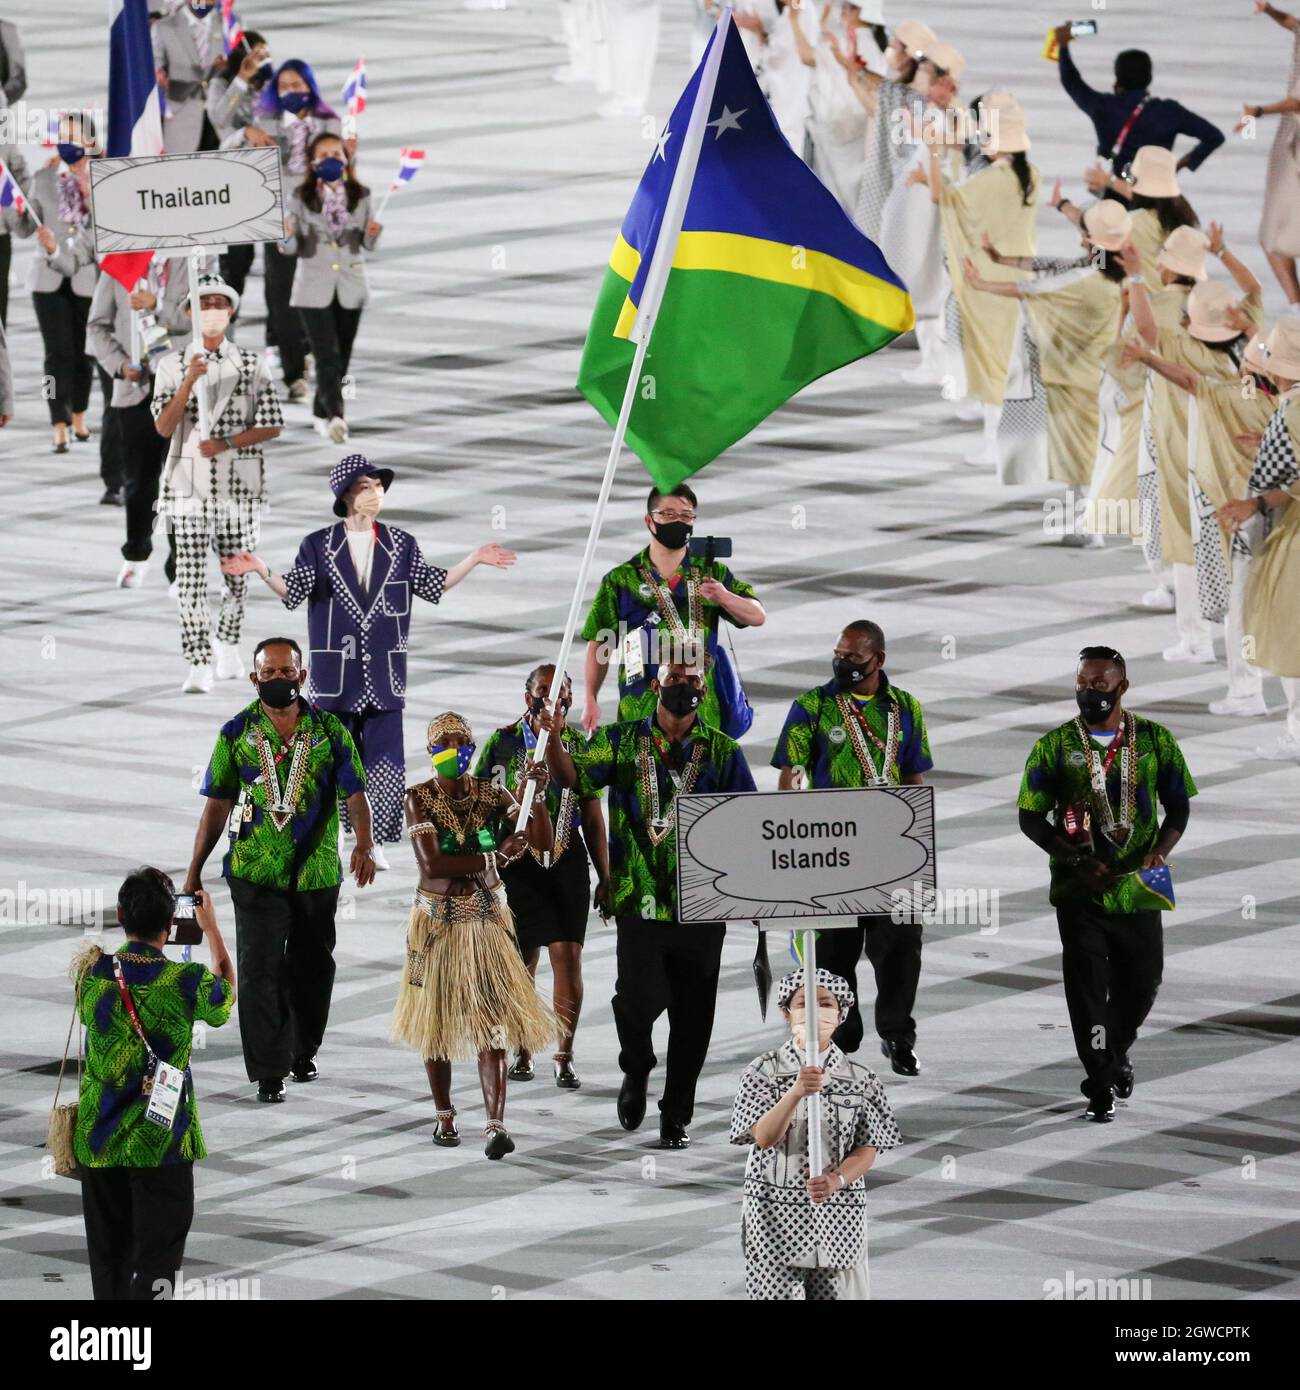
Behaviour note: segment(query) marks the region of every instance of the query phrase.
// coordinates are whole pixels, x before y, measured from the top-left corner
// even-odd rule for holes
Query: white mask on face
[[[385,495],[382,488],[371,488],[357,495],[353,500],[353,509],[358,514],[372,517],[378,514],[383,505]]]
[[[202,309],[200,316],[201,327],[204,337],[215,338],[224,335],[231,317],[231,311],[227,309]]]
[[[819,1005],[817,1012],[818,1040],[819,1050],[823,1052],[829,1047],[832,1036],[841,1021],[838,1007],[834,1005]],[[801,1005],[789,1009],[792,1039],[796,1047],[801,1054],[805,1052],[807,1035],[806,1026],[806,1008]]]

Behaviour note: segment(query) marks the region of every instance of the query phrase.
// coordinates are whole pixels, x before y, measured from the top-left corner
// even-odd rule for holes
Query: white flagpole
[[[804,1064],[811,1067],[821,1065],[817,992],[815,981],[816,963],[816,931],[811,928],[801,930],[803,963],[805,978],[805,1010],[806,1028]],[[822,1098],[819,1092],[806,1096],[806,1112],[810,1176],[815,1177],[821,1174],[824,1164],[821,1123],[822,1119]]]
[[[138,311],[133,308],[130,311],[130,340],[129,349],[130,365],[137,368],[140,366],[140,349],[139,316]],[[139,280],[134,289],[138,290],[145,281]]]
[[[200,354],[204,353],[201,318],[201,298],[198,281],[199,275],[205,259],[205,250],[201,247],[194,247],[188,255],[189,291],[194,351]],[[206,376],[198,381],[195,388],[199,419],[199,439],[204,442],[210,438],[209,407]]]
[[[567,672],[568,657],[594,555],[654,323],[663,296],[689,198],[715,88],[722,52],[731,21],[730,7],[719,19],[695,98],[631,336],[637,345],[565,624],[551,688],[552,700],[557,699]],[[535,783],[528,781],[524,786],[516,828],[525,828],[534,797]],[[543,760],[549,732],[541,729],[534,754],[534,761]]]

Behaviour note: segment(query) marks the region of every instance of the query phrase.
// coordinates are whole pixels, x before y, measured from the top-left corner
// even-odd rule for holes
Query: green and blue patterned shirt
[[[474,770],[475,778],[489,779],[519,797],[525,759],[537,742],[530,728],[525,734],[525,720],[521,718],[514,723],[493,731],[480,750]],[[581,802],[598,799],[594,791],[582,792],[580,788],[577,795],[571,799],[572,805],[569,845],[581,851]],[[547,808],[556,838],[561,834],[558,816],[562,791],[549,782],[545,795]],[[563,745],[575,759],[585,746],[585,740],[579,730],[565,724],[561,737]]]
[[[657,706],[657,696],[648,683],[658,674],[649,634],[666,630],[655,596],[640,572],[645,569],[665,588],[668,582],[653,569],[648,546],[637,555],[604,575],[581,633],[584,640],[604,643],[611,663],[619,662],[619,695],[618,721],[650,717]],[[686,574],[696,581],[713,577],[738,597],[757,598],[751,585],[737,579],[725,564],[716,560],[710,564],[689,557],[679,572],[680,577],[670,592],[683,627],[690,627]],[[719,646],[720,619],[744,627],[718,606],[701,599],[701,617],[707,648],[712,659],[706,678],[706,695],[697,712],[704,723],[716,728],[720,721],[720,709],[714,682]],[[639,630],[644,671],[638,680],[629,681],[622,663],[623,635]]]
[[[146,1099],[142,1090],[148,1055],[124,1007],[114,976],[113,955],[104,953],[81,979],[78,1014],[87,1031],[86,1067],[82,1080],[74,1143],[78,1160],[87,1167],[155,1167],[205,1158],[207,1153],[199,1121],[192,1076],[186,1075],[183,1096],[170,1131],[145,1120]],[[215,976],[199,962],[175,962],[153,947],[131,939],[118,948],[124,978],[151,1048],[160,1060],[181,1069],[188,1069],[195,1021],[218,1027],[228,1020],[232,1007],[231,983]]]
[[[1054,905],[1085,900],[1099,901],[1105,910],[1115,912],[1132,911],[1123,877],[1140,870],[1144,859],[1154,848],[1159,828],[1159,805],[1168,810],[1187,801],[1197,791],[1178,744],[1167,728],[1141,716],[1135,716],[1136,778],[1132,829],[1123,845],[1116,847],[1099,831],[1097,815],[1091,812],[1095,855],[1111,868],[1115,880],[1099,899],[1064,863],[1052,856],[1050,901]],[[1093,793],[1077,721],[1072,719],[1040,738],[1033,746],[1026,764],[1017,802],[1019,809],[1055,816],[1058,827],[1067,805],[1091,811]],[[1121,807],[1121,757],[1115,757],[1106,780],[1107,797],[1117,817]],[[1110,740],[1094,739],[1099,759],[1103,759]]]
[[[593,795],[603,788],[609,787],[608,816],[611,901],[615,914],[674,921],[677,914],[677,851],[675,826],[655,845],[647,832],[652,813],[641,785],[639,752],[642,738],[650,739],[651,771],[656,780],[661,817],[668,811],[676,794],[673,778],[660,745],[668,743],[653,717],[600,727],[585,748],[570,750],[579,775],[579,790],[585,795]],[[755,791],[755,782],[738,743],[698,719],[681,745],[679,774],[687,767],[697,744],[704,745],[698,775],[692,793]]]
[[[243,790],[246,804],[223,862],[223,876],[273,888],[307,890],[337,886],[343,878],[338,849],[338,799],[365,790],[365,771],[350,734],[335,715],[299,700],[301,718],[295,736],[310,740],[295,812],[281,831],[267,815],[267,792],[263,783],[256,736],[260,730],[267,738],[273,754],[281,752],[280,736],[256,699],[220,730],[201,788],[202,796],[234,801]],[[285,754],[276,769],[279,786],[277,798],[283,794],[291,768],[292,754]]]
[[[882,670],[877,692],[864,700],[841,690],[835,679],[800,696],[792,703],[770,764],[775,768],[804,768],[810,787],[819,788],[859,787],[870,783],[858,758],[836,697],[843,692],[853,701],[867,723],[883,743],[888,730],[890,704],[897,705],[896,755],[889,782],[897,784],[903,775],[924,773],[933,767],[921,705],[916,698],[894,686]],[[878,772],[883,760],[883,750],[866,738],[866,748]]]

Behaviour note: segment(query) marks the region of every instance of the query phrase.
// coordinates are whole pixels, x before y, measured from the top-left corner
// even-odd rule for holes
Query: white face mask
[[[840,1018],[838,1006],[832,1005],[820,1005],[817,1010],[818,1044],[820,1050],[824,1052],[830,1044],[831,1038],[839,1024]],[[792,1039],[796,1047],[801,1053],[805,1052],[807,1035],[805,1007],[801,1005],[789,1009]]]
[[[231,311],[227,309],[203,309],[200,315],[201,328],[205,337],[214,338],[223,336],[231,317]]]
[[[372,517],[378,514],[384,504],[385,494],[382,488],[371,488],[353,498],[353,509],[357,514]]]

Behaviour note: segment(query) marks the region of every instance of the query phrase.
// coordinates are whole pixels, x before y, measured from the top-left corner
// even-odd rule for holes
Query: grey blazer
[[[11,371],[4,328],[0,324],[0,416],[12,416],[14,412],[14,401]]]
[[[305,171],[289,171],[288,162],[291,146],[280,116],[259,115],[252,123],[271,137],[280,150],[283,188],[287,205],[289,194],[302,180]],[[312,137],[324,132],[341,137],[342,129],[340,120],[336,117],[321,117],[310,116],[301,118],[315,122]],[[244,143],[242,132],[225,143],[237,146]]]
[[[23,190],[24,194],[28,193],[30,181],[27,165],[17,145],[9,144],[0,144],[0,162],[3,162]],[[17,230],[18,225],[23,219],[14,206],[10,206],[0,210],[0,236],[7,235]]]
[[[223,77],[214,77],[208,85],[206,104],[207,115],[219,139],[224,145],[230,137],[252,123],[255,94],[249,85],[237,77],[228,84]]]
[[[338,239],[334,239],[323,213],[309,209],[303,204],[300,192],[295,190],[287,211],[295,224],[295,235],[279,244],[284,253],[298,256],[290,300],[292,308],[325,308],[332,303],[336,295],[341,306],[350,309],[362,308],[369,298],[363,251],[373,250],[376,241],[366,236],[365,229],[370,217],[371,199],[369,193],[358,201]]]
[[[90,307],[87,328],[87,350],[113,380],[112,406],[118,408],[131,407],[151,398],[153,393],[153,377],[148,361],[142,361],[143,375],[137,383],[122,377],[122,369],[130,362],[131,314],[128,292],[113,276],[103,275],[98,282]],[[188,288],[188,276],[183,259],[172,261],[167,284],[159,296],[159,282],[162,263],[155,261],[149,268],[148,287],[160,300],[153,314],[169,329],[175,346],[183,346],[190,332],[190,321],[185,311]]]
[[[200,146],[208,81],[218,60],[223,61],[220,10],[214,7],[206,19],[209,37],[209,63],[203,66],[187,14],[188,3],[153,24],[152,33],[155,66],[167,75],[163,137],[166,151],[171,154],[195,152]]]
[[[94,254],[93,231],[89,218],[79,227],[62,221],[59,215],[58,179],[60,175],[59,167],[47,165],[37,171],[32,178],[28,195],[29,211],[13,226],[17,235],[26,238],[35,235],[36,219],[48,226],[58,239],[58,248],[52,257],[38,247],[30,268],[27,287],[33,293],[58,292],[63,281],[69,278],[74,294],[87,298],[93,296],[98,275]]]
[[[19,100],[27,89],[27,79],[25,67],[25,57],[16,27],[11,23],[0,19],[0,74],[3,78],[2,85],[3,95],[10,104]]]

